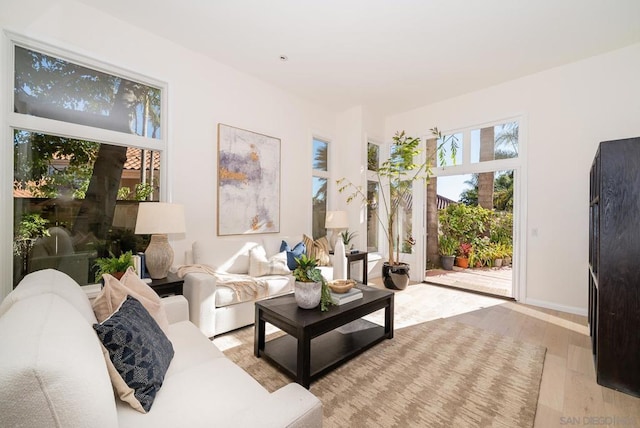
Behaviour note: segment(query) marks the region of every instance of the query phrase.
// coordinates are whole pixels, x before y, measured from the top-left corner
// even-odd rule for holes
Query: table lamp
[[[151,234],[151,240],[145,252],[145,264],[151,278],[156,279],[166,278],[169,270],[173,262],[174,253],[168,242],[167,234],[184,233],[185,229],[184,209],[183,205],[157,202],[141,202],[139,206],[135,230],[135,234]]]
[[[335,249],[335,245],[341,230],[346,230],[348,227],[348,216],[346,211],[327,211],[325,221],[325,229],[332,229],[332,234],[330,238],[330,244],[332,249]]]

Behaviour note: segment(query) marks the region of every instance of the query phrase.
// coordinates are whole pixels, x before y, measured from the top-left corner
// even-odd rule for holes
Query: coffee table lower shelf
[[[337,329],[328,332],[311,340],[310,367],[310,381],[317,379],[340,365],[372,347],[388,337],[383,326],[362,319],[358,319]],[[297,358],[298,340],[294,337],[287,334],[266,342],[264,350],[260,351],[260,356],[265,357],[295,380],[297,375]]]

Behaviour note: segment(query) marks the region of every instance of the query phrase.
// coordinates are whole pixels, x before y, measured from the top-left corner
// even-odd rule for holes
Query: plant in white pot
[[[425,157],[422,163],[417,164],[413,161],[423,152],[420,138],[407,136],[404,131],[399,131],[394,135],[390,158],[382,163],[376,172],[379,189],[384,191],[380,191],[380,203],[369,199],[363,187],[354,184],[349,180],[344,178],[337,180],[338,189],[340,193],[347,192],[347,204],[357,199],[367,204],[370,208],[374,203],[378,203],[379,209],[373,211],[384,232],[388,245],[388,262],[384,263],[382,272],[385,286],[392,289],[405,289],[409,282],[409,264],[400,262],[400,232],[397,226],[398,216],[403,203],[411,193],[414,181],[421,180],[428,181],[431,175],[431,167],[436,155],[441,159],[441,163],[444,164],[445,153],[443,149],[445,144],[449,144],[451,158],[455,160],[458,139],[454,136],[448,136],[444,138],[437,128],[431,128],[432,135],[441,141],[434,152]]]
[[[298,306],[304,309],[311,309],[316,308],[320,303],[321,311],[327,311],[332,302],[329,288],[325,280],[317,266],[317,262],[313,257],[309,257],[304,253],[298,258],[296,258],[297,266],[292,273],[295,279],[294,295]]]

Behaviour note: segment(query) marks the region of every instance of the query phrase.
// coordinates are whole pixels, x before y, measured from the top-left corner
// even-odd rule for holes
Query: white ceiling
[[[78,0],[87,4],[300,96],[338,111],[357,105],[374,107],[385,113],[400,112],[625,46],[640,42],[640,0],[246,0]],[[284,54],[290,59],[285,63],[278,58]]]

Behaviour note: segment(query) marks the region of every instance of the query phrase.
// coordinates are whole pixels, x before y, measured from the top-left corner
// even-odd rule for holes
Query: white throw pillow
[[[163,305],[159,296],[150,286],[140,279],[132,267],[129,267],[120,280],[108,274],[104,275],[105,284],[98,296],[93,300],[92,307],[97,321],[101,323],[113,314],[126,298],[127,295],[131,295],[139,301],[151,315],[166,334],[169,330],[169,322]]]
[[[289,275],[291,272],[287,265],[287,257],[285,251],[276,254],[269,259],[267,259],[265,250],[263,246],[259,245],[249,250],[249,275],[255,277],[270,275]]]

